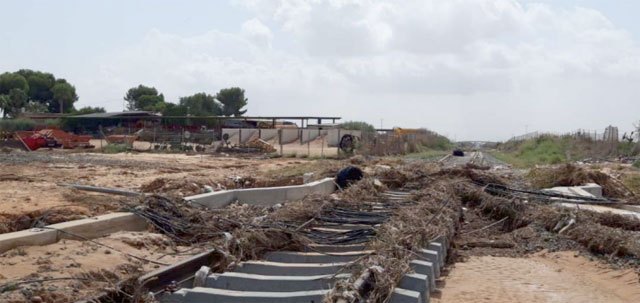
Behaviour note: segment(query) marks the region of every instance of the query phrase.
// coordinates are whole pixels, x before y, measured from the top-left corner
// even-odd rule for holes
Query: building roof
[[[86,118],[109,118],[126,117],[130,116],[141,117],[155,117],[153,116],[159,117],[159,116],[152,112],[146,111],[126,111],[122,112],[115,112],[99,113],[95,113],[80,115],[73,116],[73,117]]]

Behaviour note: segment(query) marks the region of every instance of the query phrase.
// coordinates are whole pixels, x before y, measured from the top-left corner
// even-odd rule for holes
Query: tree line
[[[75,87],[65,79],[55,77],[52,73],[22,69],[15,72],[7,72],[0,74],[0,110],[3,118],[15,118],[23,112],[40,113],[86,114],[100,112],[105,112],[105,108],[87,106],[76,110],[74,104],[79,100]],[[177,104],[165,101],[164,95],[158,92],[156,88],[143,85],[139,85],[128,90],[124,98],[127,103],[127,109],[158,112],[165,116],[240,116],[246,113],[244,108],[249,100],[245,96],[245,90],[238,87],[221,89],[215,96],[204,92],[180,98]]]
[[[15,72],[6,72],[0,75],[0,109],[3,113],[3,117],[17,117],[21,112],[42,113],[75,113],[79,111],[74,107],[74,103],[79,99],[75,87],[62,78],[56,78],[54,74],[26,69],[22,69]],[[82,112],[100,110],[104,111],[104,108],[95,108],[87,107],[80,110]]]
[[[189,96],[181,97],[177,104],[165,101],[164,95],[158,91],[155,87],[150,87],[143,85],[139,85],[128,90],[124,98],[127,103],[127,110],[137,110],[158,112],[165,116],[240,116],[246,113],[244,108],[247,104],[248,100],[245,96],[245,90],[238,87],[234,87],[222,89],[215,95],[208,94],[204,92],[199,93]]]

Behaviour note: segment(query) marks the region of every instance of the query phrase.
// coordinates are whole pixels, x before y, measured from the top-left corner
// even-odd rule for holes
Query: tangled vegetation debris
[[[628,198],[634,196],[633,192],[628,189],[623,183],[600,171],[588,170],[572,164],[566,164],[564,165],[551,167],[535,168],[530,171],[528,176],[531,181],[532,187],[540,189],[561,186],[579,186],[588,183],[595,183],[601,186],[605,197],[616,198]]]

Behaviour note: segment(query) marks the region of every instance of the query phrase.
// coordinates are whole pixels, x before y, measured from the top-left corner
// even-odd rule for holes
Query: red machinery
[[[90,144],[91,136],[83,135],[77,135],[69,133],[56,129],[44,129],[39,131],[16,131],[15,134],[16,138],[23,143],[23,144],[29,151],[33,151],[43,147],[54,148],[62,147],[66,149],[81,148],[93,148],[94,146]]]

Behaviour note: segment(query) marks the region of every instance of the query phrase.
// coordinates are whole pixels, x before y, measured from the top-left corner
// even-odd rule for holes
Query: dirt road
[[[457,156],[449,155],[441,159],[440,162],[446,167],[457,167],[466,165],[471,164],[483,167],[486,166],[491,167],[502,166],[506,166],[506,164],[498,160],[492,156],[488,154],[481,151],[471,151],[467,152],[466,151],[464,156]]]
[[[440,298],[433,298],[432,302],[445,303],[491,302],[495,303],[520,302],[561,303],[604,302],[610,303],[621,302],[640,302],[640,285],[637,274],[630,270],[615,270],[605,265],[578,255],[574,252],[560,252],[556,253],[541,253],[525,258],[514,258],[486,256],[469,258],[466,262],[456,264],[448,276]]]

